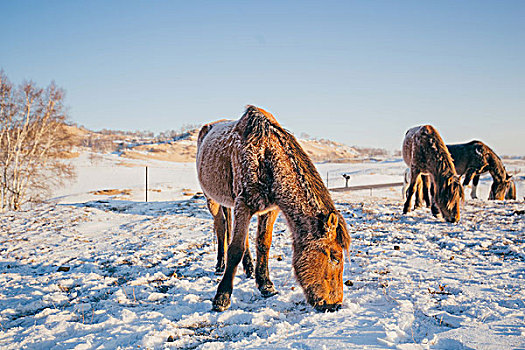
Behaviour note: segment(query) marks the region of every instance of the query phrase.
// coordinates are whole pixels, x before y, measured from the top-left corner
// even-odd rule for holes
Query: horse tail
[[[206,124],[201,127],[201,128],[198,135],[197,142],[198,148],[202,142],[202,141],[207,134],[208,134],[212,127],[212,125],[208,124]]]

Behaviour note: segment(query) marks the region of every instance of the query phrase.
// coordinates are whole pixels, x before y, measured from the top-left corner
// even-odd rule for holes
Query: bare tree
[[[0,212],[7,209],[18,210],[24,203],[41,201],[52,188],[75,176],[73,166],[64,162],[63,157],[73,144],[73,139],[65,128],[66,113],[63,103],[64,91],[52,83],[45,89],[39,88],[32,82],[25,82],[18,87],[14,87],[2,70],[0,73]]]

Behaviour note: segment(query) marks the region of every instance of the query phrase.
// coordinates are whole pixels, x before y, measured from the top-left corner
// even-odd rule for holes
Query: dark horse
[[[463,186],[467,186],[472,179],[473,185],[471,195],[473,199],[477,198],[477,186],[479,182],[480,175],[489,171],[493,179],[489,195],[489,200],[503,200],[510,187],[511,177],[507,172],[499,156],[489,147],[481,141],[475,140],[464,144],[446,145],[452,156],[457,171],[460,176],[465,175]]]
[[[198,136],[197,168],[199,181],[211,209],[215,209],[214,220],[219,238],[219,250],[227,250],[227,260],[224,274],[213,301],[213,310],[222,311],[229,307],[235,273],[241,259],[247,260],[248,226],[252,215],[258,215],[257,246],[257,259],[255,271],[256,284],[263,296],[275,295],[276,291],[269,277],[268,266],[269,251],[272,239],[272,228],[279,209],[283,213],[292,233],[293,243],[293,264],[295,275],[304,292],[307,301],[318,310],[336,310],[341,306],[343,295],[343,250],[348,250],[350,239],[344,219],[336,209],[333,202],[316,169],[293,135],[283,129],[271,114],[255,106],[248,106],[242,117],[236,121],[221,121],[203,126]],[[228,208],[232,208],[234,218],[231,242],[228,247]],[[217,265],[220,271],[221,261]]]
[[[459,221],[460,217],[460,205],[464,195],[463,190],[450,155],[444,143],[436,129],[430,125],[425,125],[409,129],[406,134],[403,143],[402,152],[404,161],[410,167],[410,183],[407,190],[403,213],[408,213],[411,209],[411,200],[416,188],[416,184],[422,174],[428,175],[432,183],[432,212],[435,216],[440,212],[445,220],[453,223]]]
[[[479,182],[480,175],[487,172],[491,174],[493,181],[489,194],[489,200],[517,199],[515,184],[511,181],[512,176],[508,174],[501,160],[493,150],[481,141],[474,140],[467,143],[461,144],[446,145],[452,157],[457,172],[459,176],[465,175],[463,186],[467,186],[472,181],[471,199],[477,199],[477,186]],[[415,187],[419,187],[415,192],[422,193],[427,206],[431,206],[428,199],[428,194],[430,190],[428,177],[422,176],[421,182],[420,180]],[[424,201],[416,199],[416,207],[418,202],[422,203]]]

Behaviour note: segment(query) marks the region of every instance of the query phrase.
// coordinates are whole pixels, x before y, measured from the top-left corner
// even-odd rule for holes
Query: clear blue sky
[[[255,1],[14,1],[0,0],[0,66],[14,83],[29,78],[44,86],[53,80],[66,90],[71,120],[94,130],[105,128],[160,131],[179,128],[184,124],[198,124],[221,118],[239,118],[246,104],[255,104],[272,112],[282,125],[297,135],[305,132],[315,137],[331,139],[353,145],[399,149],[405,131],[412,126],[427,123],[435,125],[447,143],[468,141],[474,138],[483,140],[501,154],[525,154],[525,1],[321,1],[317,2]]]

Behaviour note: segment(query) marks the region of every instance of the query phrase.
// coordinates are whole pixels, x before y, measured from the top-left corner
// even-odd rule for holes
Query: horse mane
[[[487,158],[487,161],[489,165],[489,171],[493,177],[493,178],[497,178],[501,181],[507,179],[507,173],[502,161],[500,157],[488,146],[484,143],[480,142],[483,146],[484,154]]]
[[[426,125],[423,132],[428,135],[428,141],[435,150],[436,160],[436,169],[439,175],[436,180],[440,197],[445,199],[446,205],[449,210],[452,208],[453,204],[464,199],[464,193],[458,176],[455,167],[452,157],[447,147],[438,132],[431,125]],[[450,188],[450,192],[445,190],[446,188]]]
[[[423,127],[425,132],[428,136],[428,140],[430,144],[435,150],[437,166],[438,173],[448,176],[457,175],[457,174],[452,157],[448,149],[437,130],[429,125]]]
[[[343,218],[337,211],[328,191],[312,161],[300,145],[296,138],[289,132],[282,127],[270,113],[260,108],[248,104],[245,112],[239,121],[239,124],[242,128],[242,135],[244,140],[249,143],[259,144],[265,140],[277,140],[290,162],[295,172],[299,178],[299,185],[305,190],[307,199],[313,207],[318,209],[321,216],[327,216],[332,212],[338,213],[341,230],[337,230],[337,240],[346,250],[349,245],[350,239]]]

